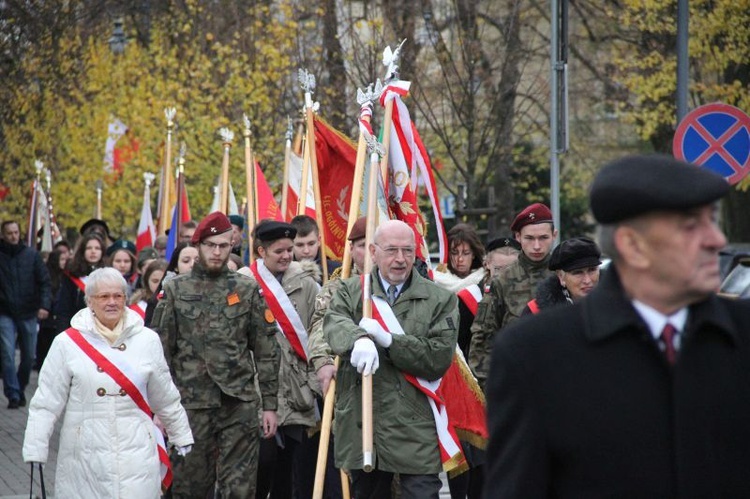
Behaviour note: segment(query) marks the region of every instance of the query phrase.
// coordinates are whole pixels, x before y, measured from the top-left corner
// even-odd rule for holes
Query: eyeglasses
[[[211,251],[213,251],[217,249],[217,248],[222,251],[224,251],[230,248],[232,244],[228,243],[222,243],[218,244],[210,242],[205,241],[200,243]]]
[[[410,258],[414,257],[415,253],[415,247],[383,247],[375,243],[375,245],[379,248],[389,257],[396,257],[400,251],[405,258]]]
[[[105,293],[103,294],[94,295],[93,298],[98,301],[103,302],[107,302],[113,299],[118,302],[125,299],[125,294],[121,293]]]

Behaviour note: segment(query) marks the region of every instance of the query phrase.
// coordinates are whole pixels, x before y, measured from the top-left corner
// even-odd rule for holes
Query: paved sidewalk
[[[29,498],[30,474],[30,466],[22,461],[22,448],[24,435],[28,414],[28,406],[13,410],[6,409],[7,399],[0,396],[0,499]],[[54,472],[56,464],[58,440],[58,431],[55,431],[50,446],[49,459],[44,469],[44,473],[47,497],[52,497],[54,490]],[[29,385],[26,390],[27,401],[30,401],[37,387],[38,372],[33,371]],[[41,497],[41,488],[38,479],[38,470],[35,470],[35,481],[34,488],[35,496]]]

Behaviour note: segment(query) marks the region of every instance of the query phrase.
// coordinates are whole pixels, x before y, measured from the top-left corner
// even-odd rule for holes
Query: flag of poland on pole
[[[287,219],[290,220],[297,215],[297,207],[302,177],[303,159],[292,152],[290,158],[289,173]],[[316,219],[315,204],[315,200],[312,182],[311,164],[306,165],[310,171],[308,175],[308,180],[305,211],[305,214]]]
[[[108,134],[105,147],[104,166],[105,171],[112,173],[115,169],[115,146],[117,142],[127,131],[128,127],[123,122],[118,119],[113,117],[108,126]]]
[[[149,184],[147,183],[144,190],[144,194],[143,203],[136,241],[136,249],[139,253],[144,247],[153,246],[156,236],[155,226],[153,221],[150,203],[150,191]]]

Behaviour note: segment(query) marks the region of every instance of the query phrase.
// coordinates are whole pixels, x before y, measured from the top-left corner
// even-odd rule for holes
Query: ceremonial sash
[[[153,423],[153,412],[151,410],[147,400],[147,389],[145,381],[121,356],[117,355],[120,351],[112,348],[103,340],[99,341],[93,340],[98,344],[93,344],[77,330],[71,327],[65,331],[73,341],[102,371],[110,376],[131,398],[139,409],[143,411]],[[160,463],[160,471],[162,482],[162,489],[166,490],[172,482],[172,471],[162,432],[153,424],[151,430],[157,444],[158,455]]]
[[[475,317],[478,309],[478,304],[482,297],[482,292],[479,286],[475,284],[473,284],[461,290],[457,293],[458,298],[464,303]]]
[[[129,306],[130,309],[138,313],[141,317],[141,318],[145,319],[146,312],[147,306],[147,302],[143,300],[141,300],[137,303],[135,303]]]
[[[278,281],[264,264],[262,259],[258,259],[249,267],[262,290],[266,303],[271,311],[281,332],[288,340],[293,350],[303,361],[307,362],[308,356],[308,334],[296,309]]]
[[[527,305],[532,313],[535,314],[539,313],[540,309],[536,299],[533,299],[527,303]]]
[[[431,381],[426,380],[407,373],[403,373],[404,377],[427,397],[434,416],[443,470],[449,472],[456,468],[465,466],[466,462],[462,452],[458,437],[452,424],[450,423],[445,405],[439,393],[439,389],[442,379]],[[372,303],[373,319],[377,320],[385,330],[393,334],[405,335],[402,327],[389,304],[384,299],[372,295]]]
[[[65,271],[65,275],[78,287],[80,291],[85,293],[85,283],[88,276],[77,277],[73,275],[67,271]]]

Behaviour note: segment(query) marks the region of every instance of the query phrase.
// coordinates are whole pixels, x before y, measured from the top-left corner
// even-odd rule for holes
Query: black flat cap
[[[102,229],[104,230],[98,230],[99,233],[108,237],[110,236],[110,232],[107,224],[104,220],[93,218],[86,221],[80,228],[80,234],[84,235],[91,230]]]
[[[274,221],[261,221],[255,228],[253,236],[261,241],[267,242],[285,238],[293,239],[296,237],[297,231],[292,225],[284,222]]]
[[[569,271],[601,265],[601,252],[596,243],[588,237],[576,237],[561,242],[552,252],[548,266],[549,270],[558,270]]]
[[[510,236],[505,236],[494,239],[488,242],[485,249],[486,253],[489,253],[497,249],[505,247],[509,247],[520,251],[521,247],[520,243],[514,238]]]
[[[680,161],[668,155],[654,154],[629,156],[615,161],[603,167],[594,180],[590,192],[590,204],[593,215],[599,223],[610,224],[633,218],[653,211],[678,211],[706,205],[719,199],[728,193],[730,186],[724,178],[706,169]]]

